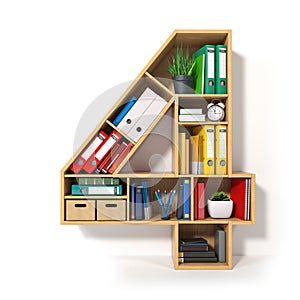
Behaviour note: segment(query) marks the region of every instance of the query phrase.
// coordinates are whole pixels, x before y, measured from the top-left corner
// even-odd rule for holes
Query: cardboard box
[[[66,200],[66,220],[69,221],[95,221],[96,213],[96,200]]]
[[[97,200],[97,220],[102,221],[114,221],[112,220],[119,221],[125,221],[126,219],[126,200],[120,199],[121,200],[102,199],[101,200]]]

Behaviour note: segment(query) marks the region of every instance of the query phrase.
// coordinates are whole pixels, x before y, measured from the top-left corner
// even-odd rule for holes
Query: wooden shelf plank
[[[67,195],[63,197],[65,198],[63,199],[68,200],[72,200],[76,199],[79,200],[96,199],[127,199],[127,195],[116,196],[106,195],[108,196],[100,195],[89,195],[83,196],[71,195]]]
[[[134,141],[128,136],[120,130],[112,123],[108,120],[106,120],[106,123],[119,133],[126,139],[131,143],[134,145],[137,143]]]

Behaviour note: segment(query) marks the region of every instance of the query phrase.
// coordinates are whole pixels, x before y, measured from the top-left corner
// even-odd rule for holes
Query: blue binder
[[[185,220],[189,220],[190,218],[190,180],[188,179],[183,179],[183,219]]]
[[[132,97],[131,99],[125,106],[119,114],[115,119],[113,122],[114,125],[117,126],[128,112],[136,102],[137,100],[137,98],[136,97]]]
[[[143,193],[142,188],[142,186],[137,186],[136,189],[136,198],[135,215],[135,219],[138,220],[143,220],[144,218],[144,209],[142,193]]]

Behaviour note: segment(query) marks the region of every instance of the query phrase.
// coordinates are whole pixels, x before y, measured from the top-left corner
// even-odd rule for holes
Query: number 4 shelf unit
[[[232,34],[231,30],[175,30],[118,100],[114,106],[71,158],[61,172],[61,224],[78,225],[140,225],[164,225],[172,227],[173,255],[174,268],[180,270],[223,269],[232,269],[232,226],[237,225],[255,224],[255,174],[240,172],[232,173]],[[172,79],[168,71],[168,61],[175,52],[177,46],[188,46],[191,54],[206,44],[217,45],[223,44],[227,46],[227,94],[175,94]],[[225,125],[227,129],[226,141],[227,155],[227,161],[226,172],[222,175],[196,175],[180,171],[179,139],[180,131],[191,135],[194,127],[206,125],[221,125]],[[133,145],[132,149],[126,157],[118,166],[113,174],[75,174],[70,171],[70,167],[76,158],[96,135],[101,128],[108,134],[114,130],[120,133],[123,139]],[[195,219],[194,190],[195,179],[204,184],[205,203],[211,194],[218,191],[224,191],[230,195],[231,181],[238,179],[247,179],[249,183],[250,200],[248,218],[241,218],[233,217],[222,219],[215,219],[208,216],[207,212],[202,220]],[[138,98],[146,88],[149,88],[165,100],[166,104],[163,109],[155,118],[151,125],[137,142],[133,140],[114,125],[113,121],[123,107],[133,96]],[[179,262],[179,241],[184,238],[202,237],[206,239],[211,249],[216,247],[215,234],[217,228],[222,228],[225,232],[226,255],[224,262]],[[73,184],[78,184],[79,178],[118,178],[122,187],[122,195],[114,196],[78,196],[72,195],[71,190]],[[180,108],[202,108],[205,114],[207,104],[213,99],[220,99],[225,105],[225,119],[220,122],[179,122],[178,116]],[[131,211],[131,188],[133,184],[140,185],[145,181],[150,188],[149,194],[153,214],[149,220],[132,220]],[[176,208],[178,197],[178,186],[183,179],[189,179],[190,185],[190,220],[176,219]],[[170,191],[172,189],[177,191],[173,203],[171,217],[167,220],[161,219],[161,212],[154,193],[157,189]],[[109,203],[122,203],[122,213],[120,218],[103,220],[99,215],[101,200],[111,201]],[[156,165],[162,165],[161,169]]]

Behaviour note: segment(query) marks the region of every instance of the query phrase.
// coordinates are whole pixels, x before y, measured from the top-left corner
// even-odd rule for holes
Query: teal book
[[[204,94],[204,81],[205,77],[204,73],[205,67],[205,55],[203,54],[201,55],[200,55],[195,59],[194,74],[194,78],[195,92],[198,94]]]
[[[215,51],[216,59],[216,94],[226,94],[227,92],[227,46],[223,45],[216,45]]]
[[[78,177],[77,180],[79,185],[115,185],[119,185],[119,178],[115,178],[99,177]]]
[[[122,195],[122,185],[112,186],[92,186],[76,185],[72,185],[72,195],[118,195]]]
[[[215,94],[215,46],[213,45],[206,45],[201,48],[195,52],[193,53],[192,58],[195,60],[200,56],[204,54],[205,56],[204,80],[204,94]]]

